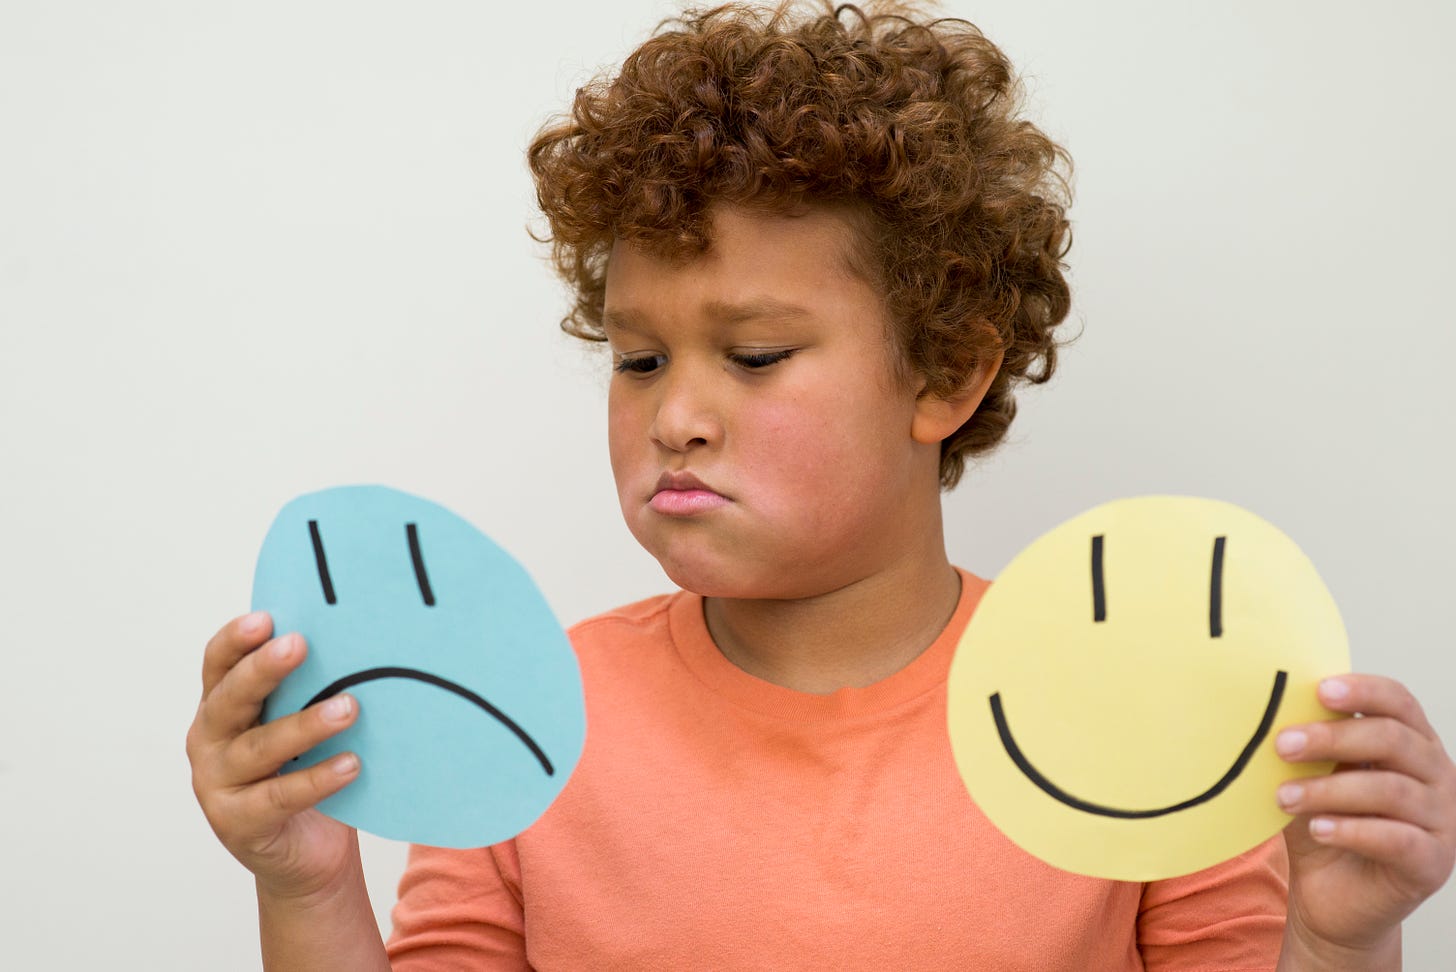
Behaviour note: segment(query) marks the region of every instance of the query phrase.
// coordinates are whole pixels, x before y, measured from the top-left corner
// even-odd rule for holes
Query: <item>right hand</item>
[[[283,764],[351,725],[357,716],[357,700],[341,694],[261,726],[259,719],[264,698],[304,659],[307,648],[301,635],[294,632],[269,641],[273,624],[267,614],[259,612],[229,621],[209,642],[204,652],[202,699],[186,739],[194,792],[210,825],[226,849],[256,876],[259,890],[285,898],[323,894],[361,868],[356,830],[313,809],[316,803],[352,782],[358,775],[358,756],[349,752],[304,770],[278,774]],[[347,708],[342,717],[330,718],[330,705],[343,700]],[[335,768],[341,761],[349,766],[343,773]]]

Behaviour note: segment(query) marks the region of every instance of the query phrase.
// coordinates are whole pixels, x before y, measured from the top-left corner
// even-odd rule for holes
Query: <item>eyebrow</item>
[[[739,324],[751,320],[780,320],[813,317],[813,312],[804,307],[767,296],[760,296],[740,302],[710,301],[704,306],[708,315],[720,323],[727,325]],[[603,318],[605,328],[629,329],[644,324],[649,316],[641,311],[629,308],[605,310]]]

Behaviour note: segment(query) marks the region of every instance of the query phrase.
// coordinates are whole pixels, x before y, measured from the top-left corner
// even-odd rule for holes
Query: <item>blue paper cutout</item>
[[[303,495],[282,508],[264,540],[254,578],[252,609],[271,612],[275,634],[298,631],[307,639],[309,654],[264,703],[264,722],[299,711],[325,696],[346,690],[360,701],[356,724],[284,766],[283,772],[306,768],[347,750],[360,755],[360,775],[347,787],[317,804],[321,812],[363,830],[392,839],[457,848],[488,845],[513,837],[536,821],[561,791],[579,759],[586,734],[580,669],[568,640],[536,585],[513,558],[463,518],[428,500],[383,486],[346,486]]]

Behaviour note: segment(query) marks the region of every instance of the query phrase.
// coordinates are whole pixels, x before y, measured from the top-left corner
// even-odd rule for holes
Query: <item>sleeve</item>
[[[385,947],[395,972],[444,972],[466,968],[502,972],[529,969],[524,940],[524,918],[517,851],[514,840],[491,846],[464,850],[411,845],[392,915],[392,930]]]
[[[1138,943],[1148,972],[1272,972],[1278,963],[1287,909],[1288,861],[1282,833],[1253,849],[1219,865],[1183,877],[1145,884],[1141,900],[1137,925]]]

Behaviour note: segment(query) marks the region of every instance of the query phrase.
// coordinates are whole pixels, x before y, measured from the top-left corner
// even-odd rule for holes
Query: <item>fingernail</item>
[[[263,626],[265,618],[265,613],[260,611],[250,613],[242,618],[239,624],[240,631],[245,634],[253,634],[260,630]]]
[[[1309,826],[1311,834],[1317,838],[1327,838],[1333,834],[1335,829],[1335,822],[1326,818],[1318,817],[1311,821]]]
[[[1289,809],[1296,805],[1304,795],[1304,788],[1299,783],[1285,783],[1277,789],[1277,800],[1282,808]]]
[[[1321,681],[1319,688],[1321,695],[1328,700],[1337,701],[1344,699],[1349,695],[1349,685],[1345,682],[1334,678]]]
[[[351,753],[346,753],[337,757],[330,762],[331,769],[338,775],[348,775],[356,771],[358,767],[358,757]]]
[[[1297,730],[1286,730],[1277,737],[1275,745],[1279,755],[1284,756],[1296,755],[1303,751],[1308,741],[1305,733]]]
[[[274,643],[272,649],[272,653],[275,658],[280,660],[288,658],[294,652],[295,639],[290,635],[285,635]]]
[[[324,703],[323,717],[331,721],[340,721],[348,717],[353,708],[351,696],[343,694],[332,697]]]

